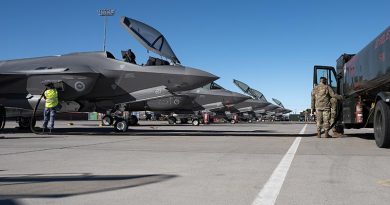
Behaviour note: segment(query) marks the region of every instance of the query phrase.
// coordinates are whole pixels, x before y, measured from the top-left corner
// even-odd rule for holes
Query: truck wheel
[[[388,105],[384,102],[382,101],[378,101],[375,108],[374,123],[374,130],[375,140],[378,147],[382,148],[386,148],[390,146],[390,109]]]
[[[107,115],[106,115],[102,118],[102,122],[103,126],[111,126],[113,124],[114,120],[111,116]]]
[[[126,120],[122,119],[120,119],[116,121],[114,125],[114,127],[115,131],[120,132],[126,132],[128,128],[128,124]]]
[[[168,123],[171,125],[175,125],[177,120],[175,117],[171,116],[169,117],[168,118]]]

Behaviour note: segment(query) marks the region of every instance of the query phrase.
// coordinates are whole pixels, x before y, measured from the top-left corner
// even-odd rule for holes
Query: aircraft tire
[[[171,125],[175,125],[177,120],[175,117],[171,116],[169,117],[168,118],[168,123]]]
[[[128,129],[128,123],[127,121],[123,119],[121,119],[117,120],[114,124],[114,128],[116,132],[126,132]]]
[[[195,126],[199,126],[200,125],[200,121],[197,119],[193,119],[192,124]]]
[[[378,147],[383,148],[388,148],[390,145],[390,110],[389,105],[388,105],[384,102],[382,100],[377,102],[375,109],[374,120],[374,131],[375,141]]]
[[[109,116],[110,115],[105,115],[102,119],[102,125],[105,126],[109,126],[113,125],[114,121],[113,117]]]
[[[30,127],[31,118],[24,117],[20,117],[18,122],[20,130],[21,129],[29,129]],[[32,127],[35,127],[36,122],[35,118],[34,121],[32,123]]]

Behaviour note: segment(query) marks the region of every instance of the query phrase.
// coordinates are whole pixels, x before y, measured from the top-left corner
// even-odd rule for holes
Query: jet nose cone
[[[186,67],[183,78],[180,82],[176,83],[170,90],[175,91],[181,91],[190,90],[201,87],[214,81],[220,78],[208,72],[193,68]]]

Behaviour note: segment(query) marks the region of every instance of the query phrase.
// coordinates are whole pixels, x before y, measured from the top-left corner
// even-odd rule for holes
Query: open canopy
[[[234,79],[233,81],[236,86],[240,88],[243,92],[251,96],[255,99],[260,100],[266,102],[268,102],[267,101],[264,95],[260,92],[256,90],[251,88],[246,84],[240,81]]]
[[[283,108],[285,108],[282,103],[282,102],[274,98],[271,99],[279,106]]]
[[[164,36],[158,31],[152,27],[141,22],[124,16],[121,19],[121,23],[134,38],[138,41],[148,50],[165,57],[171,60],[175,63],[180,63],[180,62],[174,53]]]

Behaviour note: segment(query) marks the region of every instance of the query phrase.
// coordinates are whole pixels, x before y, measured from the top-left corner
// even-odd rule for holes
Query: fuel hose
[[[43,132],[39,132],[35,130],[35,127],[33,122],[35,121],[36,117],[36,112],[40,103],[42,98],[43,98],[44,94],[47,89],[46,87],[45,89],[42,93],[39,99],[38,100],[36,105],[33,111],[33,112],[30,122],[30,130],[35,134],[43,134]]]

